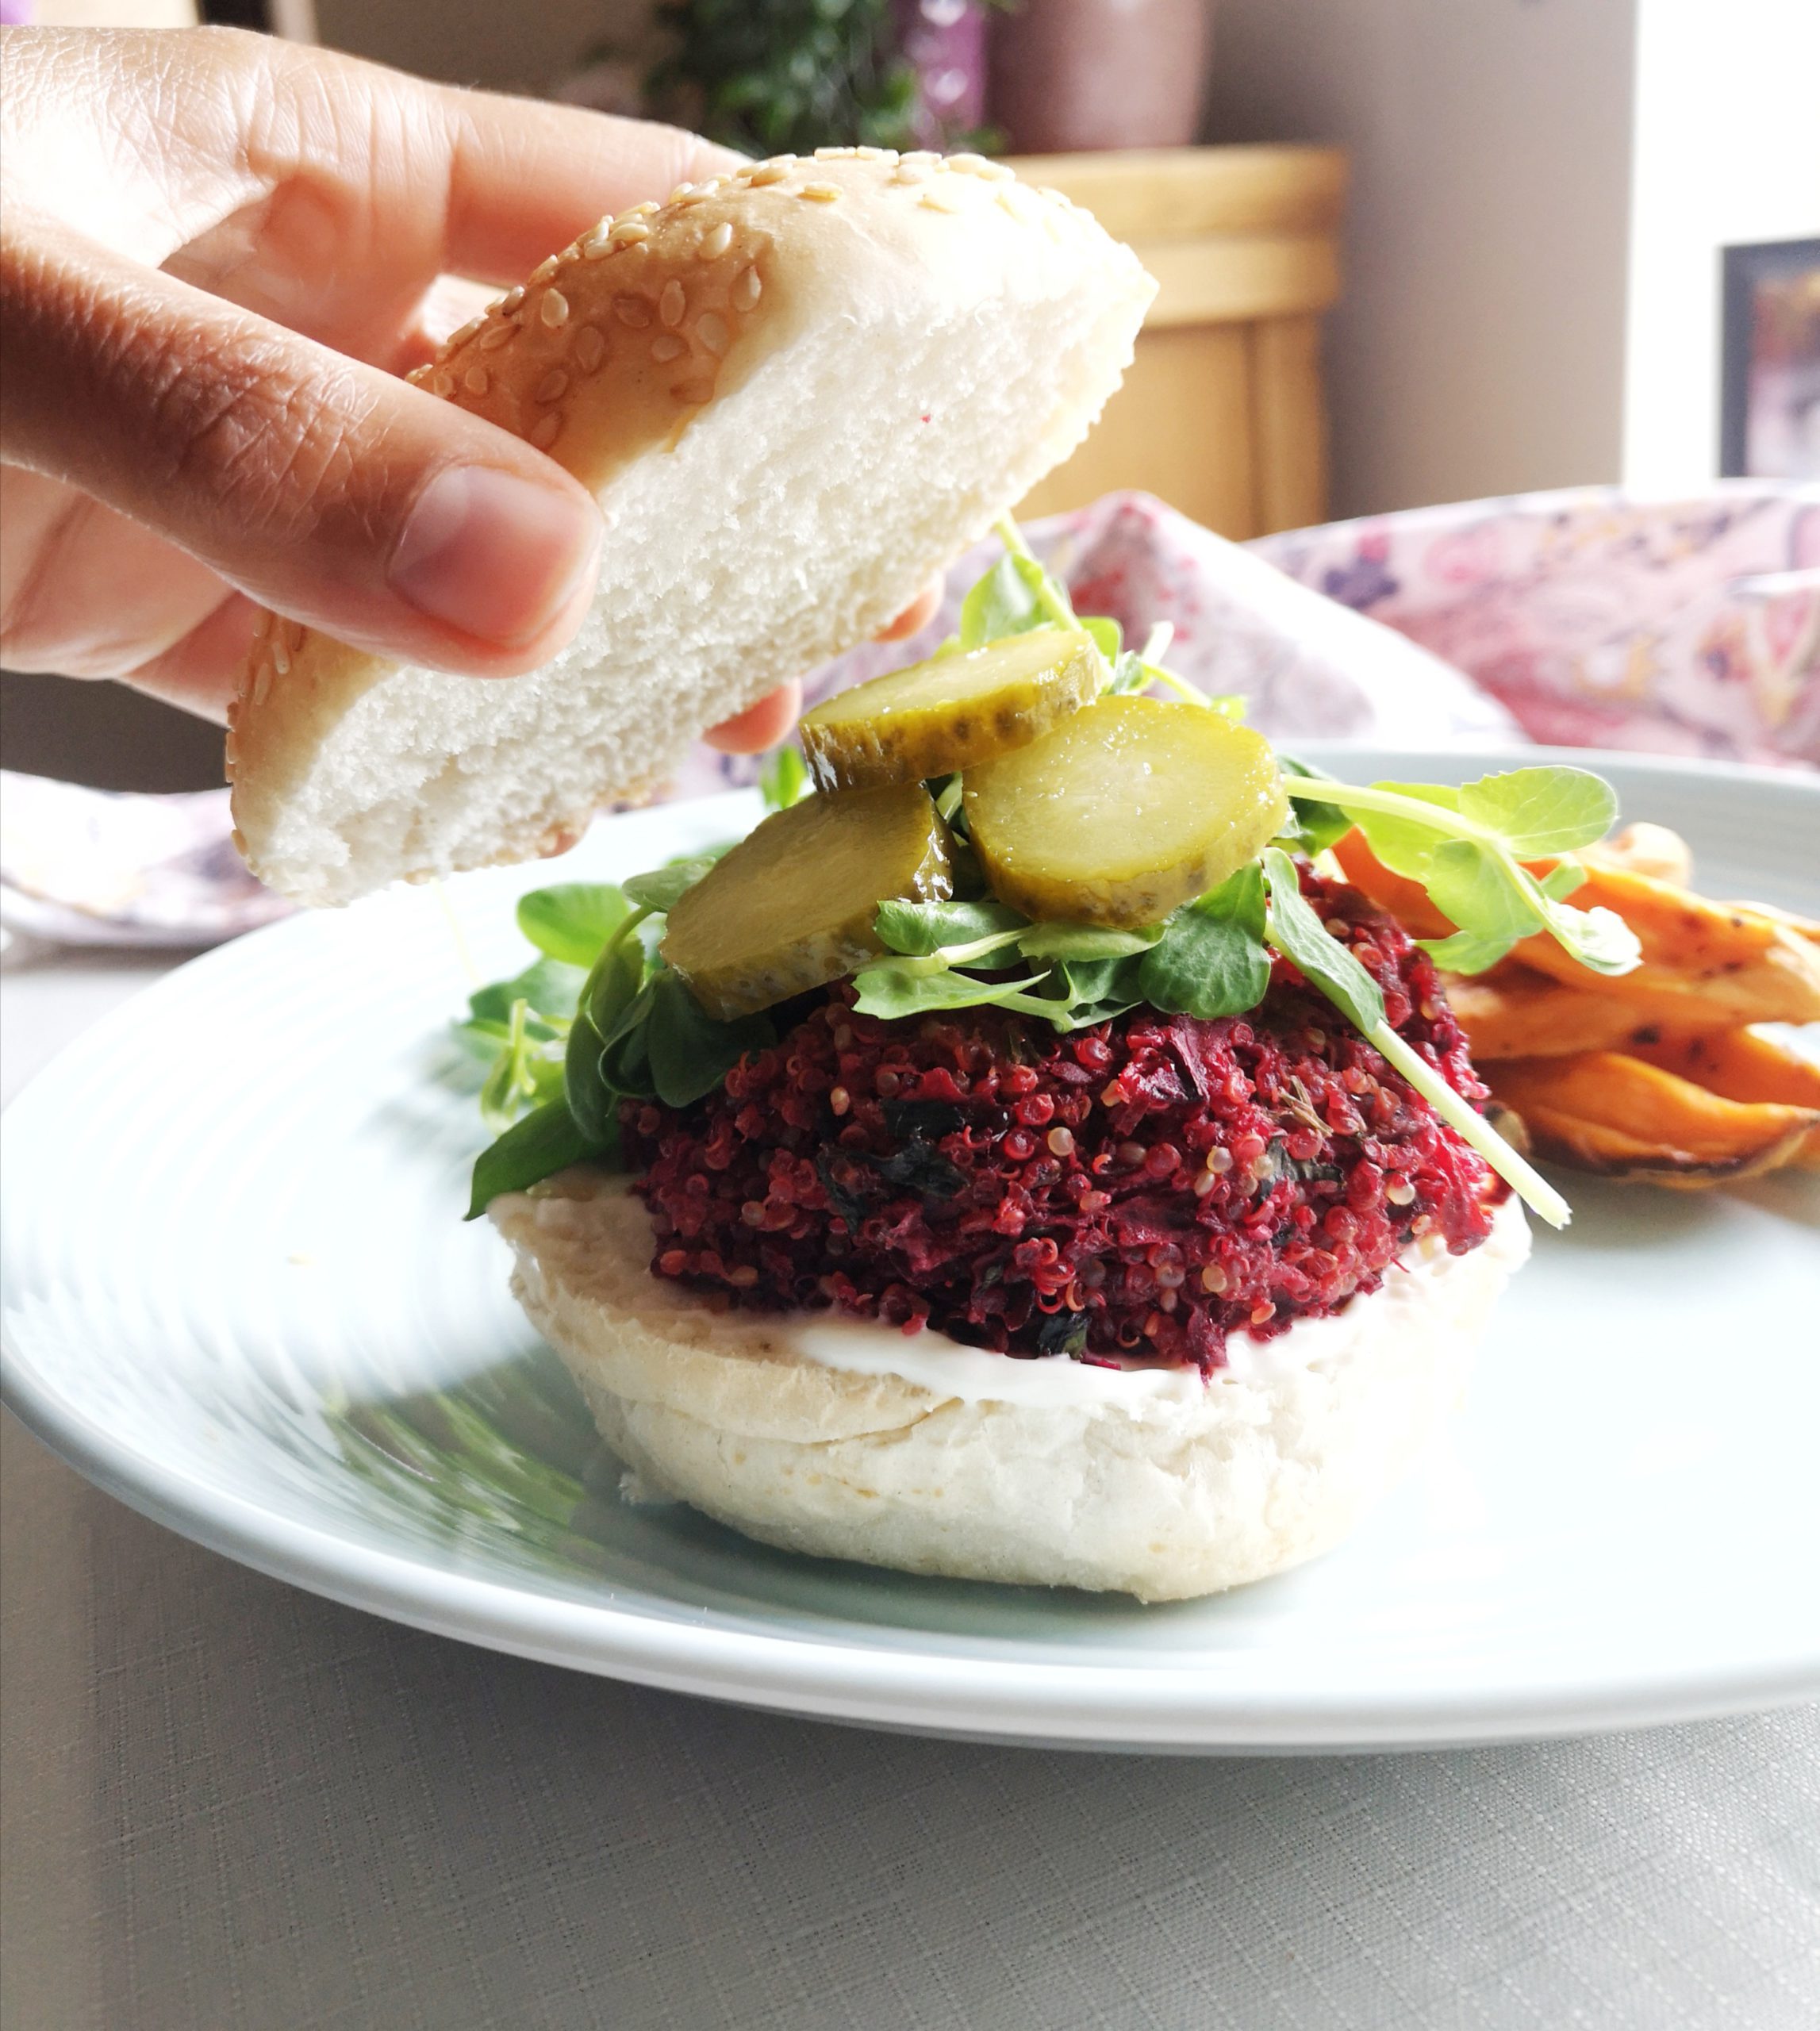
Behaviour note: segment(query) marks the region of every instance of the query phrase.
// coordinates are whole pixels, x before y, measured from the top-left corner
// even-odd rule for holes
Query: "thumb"
[[[441,669],[484,675],[520,674],[547,661],[578,624],[593,578],[603,527],[591,496],[551,461],[486,420],[106,249],[41,216],[13,219],[0,267],[8,370],[0,386],[0,450],[7,459],[64,480],[152,528],[258,601],[357,646]]]

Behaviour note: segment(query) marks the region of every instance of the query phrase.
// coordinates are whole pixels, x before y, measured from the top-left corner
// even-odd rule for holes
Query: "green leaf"
[[[665,970],[651,982],[652,1004],[647,1025],[647,1050],[652,1081],[659,1097],[672,1108],[683,1108],[720,1087],[727,1074],[745,1055],[765,1049],[776,1042],[775,1027],[767,1016],[758,1014],[733,1022],[719,1022],[704,1012],[676,974]]]
[[[667,912],[685,892],[710,872],[717,856],[697,855],[670,862],[660,869],[632,877],[623,885],[626,897],[638,909],[654,913]]]
[[[1337,805],[1297,799],[1292,807],[1297,843],[1311,858],[1334,844],[1353,828],[1353,819]],[[1317,773],[1291,755],[1278,749],[1277,758],[1281,774],[1304,780],[1319,780]]]
[[[540,958],[513,978],[490,984],[469,997],[470,1017],[478,1023],[510,1023],[513,1004],[523,1000],[536,1016],[566,1021],[574,1012],[586,974],[584,968],[550,958]],[[533,1025],[534,1034],[555,1035],[547,1024]]]
[[[1535,883],[1504,854],[1473,840],[1455,839],[1438,842],[1430,855],[1426,883],[1429,897],[1448,920],[1478,939],[1503,940],[1507,946],[1543,927],[1545,902]]]
[[[1462,787],[1457,795],[1457,809],[1467,819],[1499,834],[1513,855],[1522,860],[1570,851],[1603,838],[1618,817],[1618,800],[1610,785],[1593,773],[1570,766],[1547,766],[1522,769],[1486,777]]]
[[[1416,940],[1440,968],[1457,973],[1468,976],[1484,971],[1508,954],[1515,940],[1472,932],[1459,931],[1446,939]]]
[[[1046,576],[1035,559],[1008,551],[965,597],[959,616],[959,641],[965,651],[1046,624],[1050,617],[1042,605]]]
[[[1603,906],[1583,911],[1546,899],[1543,906],[1546,927],[1559,943],[1584,966],[1602,974],[1615,976],[1630,972],[1641,962],[1641,946],[1634,933],[1619,916]]]
[[[616,1119],[615,1096],[605,1077],[602,1065],[605,1047],[603,1037],[585,1009],[576,1017],[567,1040],[564,1059],[563,1089],[565,1100],[578,1127],[585,1135],[597,1139],[608,1134]]]
[[[1019,912],[998,902],[946,900],[925,903],[889,900],[881,904],[874,923],[877,935],[891,951],[911,957],[930,957],[946,947],[968,944],[1023,927],[1029,921]]]
[[[970,1007],[993,1005],[1047,1015],[1050,1008],[1031,992],[1049,977],[1046,974],[1008,983],[958,972],[931,973],[911,970],[916,963],[887,958],[866,967],[854,977],[858,996],[856,1005],[861,1013],[887,1019]]]
[[[1554,900],[1561,900],[1576,893],[1588,879],[1587,870],[1578,861],[1569,858],[1562,860],[1538,880],[1544,894]]]
[[[1019,950],[1026,958],[1073,961],[1116,960],[1149,950],[1165,935],[1162,926],[1128,931],[1092,925],[1062,922],[1042,923],[1021,935],[1016,941]]]
[[[1080,624],[1095,642],[1108,665],[1115,665],[1121,655],[1123,639],[1121,627],[1115,620],[1106,616],[1086,616],[1081,618]]]
[[[1257,1004],[1269,985],[1270,961],[1264,943],[1266,915],[1262,869],[1253,861],[1204,896],[1174,912],[1165,927],[1162,940],[1144,958],[1136,978],[1144,999],[1159,1009],[1208,1019],[1242,1012]]]
[[[585,969],[589,966],[631,908],[621,890],[614,885],[570,883],[531,891],[519,900],[516,921],[524,935],[550,959]]]
[[[1269,899],[1265,933],[1271,945],[1284,955],[1363,1033],[1384,1023],[1385,1007],[1377,984],[1347,946],[1329,934],[1319,915],[1301,895],[1295,866],[1281,849],[1269,847],[1261,857]]]
[[[761,769],[758,785],[767,811],[786,810],[813,791],[803,753],[793,742],[778,747],[767,756]]]
[[[564,1102],[553,1100],[506,1129],[475,1161],[472,1174],[470,1200],[466,1219],[478,1218],[493,1199],[503,1193],[523,1190],[577,1161],[609,1154],[612,1145],[586,1138]]]
[[[605,1083],[617,1092],[647,1097],[654,1092],[650,1065],[648,1026],[655,1001],[655,977],[644,981],[635,993],[620,1006],[610,1023],[596,1023],[601,1039],[601,1073]]]

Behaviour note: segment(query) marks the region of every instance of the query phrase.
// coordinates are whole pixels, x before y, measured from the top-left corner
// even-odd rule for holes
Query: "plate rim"
[[[1670,1680],[1642,1665],[1552,1676],[1497,1690],[1350,1689],[1338,1699],[1306,1684],[1288,1691],[1207,1688],[1190,1668],[918,1653],[802,1630],[775,1634],[672,1620],[612,1602],[578,1602],[432,1565],[261,1506],[141,1451],[59,1396],[16,1340],[10,1309],[0,1323],[0,1399],[39,1439],[101,1489],[165,1527],[269,1576],[423,1630],[570,1668],[805,1718],[929,1733],[1035,1746],[1194,1753],[1410,1749],[1535,1739],[1684,1722],[1793,1703],[1820,1695],[1820,1645],[1791,1644],[1783,1655],[1680,1671]],[[1297,745],[1325,755],[1354,751],[1432,756],[1437,765],[1562,761],[1755,785],[1775,783],[1820,801],[1820,778],[1760,765],[1617,751],[1481,745],[1423,748],[1395,741],[1310,739]],[[4,1114],[10,1129],[129,1027],[148,997],[159,996],[268,939],[298,936],[317,920],[300,913],[175,967],[71,1040],[17,1094]],[[751,799],[738,790],[629,815],[647,819]]]

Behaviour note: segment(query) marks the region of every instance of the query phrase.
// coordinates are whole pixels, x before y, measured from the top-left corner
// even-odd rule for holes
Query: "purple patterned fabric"
[[[1505,707],[1536,740],[1774,762],[1820,763],[1820,485],[1744,481],[1681,501],[1632,501],[1615,489],[1586,489],[1426,509],[1272,536],[1248,547],[1290,576],[1433,651]]]

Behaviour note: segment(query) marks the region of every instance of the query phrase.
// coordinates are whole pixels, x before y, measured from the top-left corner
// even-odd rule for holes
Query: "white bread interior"
[[[573,643],[536,674],[486,683],[390,663],[285,621],[267,621],[229,718],[228,763],[239,844],[262,878],[301,902],[336,904],[387,883],[551,852],[571,841],[598,808],[658,788],[700,731],[869,636],[1080,442],[1119,380],[1155,286],[1133,255],[1058,194],[1035,191],[979,157],[906,157],[870,149],[754,165],[595,228],[448,344],[420,383],[544,449],[597,494],[609,530],[593,605]]]
[[[1461,1396],[1484,1323],[1530,1239],[1515,1200],[1499,1209],[1492,1239],[1462,1257],[1441,1252],[1390,1272],[1382,1288],[1330,1320],[1303,1322],[1274,1343],[1234,1339],[1231,1366],[1186,1396],[1108,1401],[1104,1384],[1059,1405],[948,1397],[916,1381],[826,1365],[792,1346],[786,1323],[752,1314],[716,1315],[699,1296],[651,1273],[649,1222],[622,1181],[578,1169],[532,1193],[496,1200],[491,1215],[516,1252],[515,1293],[577,1380],[607,1443],[650,1491],[678,1498],[752,1537],[789,1549],[927,1574],[1127,1592],[1149,1602],[1200,1596],[1266,1576],[1332,1548],[1407,1471]]]

